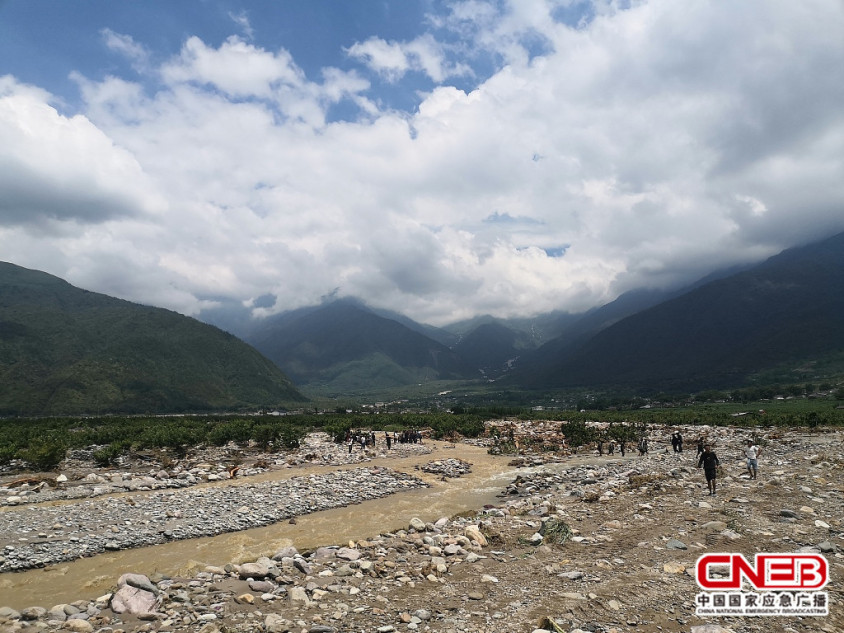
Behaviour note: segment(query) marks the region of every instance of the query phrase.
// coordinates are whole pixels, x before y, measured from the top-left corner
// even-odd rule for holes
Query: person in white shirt
[[[758,461],[758,457],[762,450],[758,446],[754,445],[751,440],[747,440],[747,445],[744,451],[745,454],[748,472],[751,479],[757,479]]]

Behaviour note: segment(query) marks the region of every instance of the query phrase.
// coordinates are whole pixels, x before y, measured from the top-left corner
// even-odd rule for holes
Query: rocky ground
[[[716,497],[708,496],[702,473],[696,467],[694,452],[666,453],[663,429],[653,429],[650,455],[593,458],[588,466],[579,459],[527,471],[504,489],[497,505],[430,523],[408,516],[406,529],[354,542],[329,544],[310,552],[289,547],[251,563],[208,568],[188,579],[127,575],[117,580],[114,591],[95,600],[16,610],[0,607],[0,631],[74,630],[79,631],[198,631],[204,633],[246,631],[322,633],[416,631],[478,633],[482,632],[589,631],[593,633],[679,631],[698,633],[793,632],[844,631],[844,553],[844,462],[841,432],[812,433],[757,430],[762,448],[759,479],[750,481],[740,458],[745,430],[704,429],[725,467]],[[695,560],[705,552],[740,552],[748,556],[758,552],[823,552],[830,564],[829,617],[695,617]],[[4,522],[34,508],[11,507],[2,513]],[[465,465],[440,460],[440,470],[463,471]]]

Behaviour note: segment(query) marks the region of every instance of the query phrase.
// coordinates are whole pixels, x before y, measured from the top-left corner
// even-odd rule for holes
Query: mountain
[[[302,309],[270,317],[248,337],[247,341],[278,365],[299,384],[330,386],[340,391],[402,386],[429,380],[462,379],[470,372],[455,353],[445,346],[397,321],[377,315],[356,300],[337,300],[317,307]]]
[[[551,342],[518,370],[513,380],[530,387],[623,386],[640,388],[689,390],[738,386],[754,373],[786,363],[798,365],[844,349],[844,233],[822,242],[788,250],[748,270],[706,283],[661,303],[620,320],[578,344]]]
[[[513,361],[518,357],[520,352],[517,346],[518,333],[499,323],[492,322],[480,325],[465,336],[453,348],[454,352],[468,365],[477,369],[484,375],[494,378],[507,368],[509,362]]]
[[[76,288],[57,277],[0,261],[0,415],[48,415],[117,412],[128,413],[202,411],[267,406],[305,399],[280,370],[248,345],[221,330],[167,310],[140,305]]]

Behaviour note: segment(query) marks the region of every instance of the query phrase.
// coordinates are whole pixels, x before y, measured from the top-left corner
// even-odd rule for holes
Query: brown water
[[[406,491],[383,498],[297,517],[295,525],[285,522],[259,528],[198,539],[178,541],[151,547],[105,553],[40,569],[0,575],[0,605],[19,609],[35,605],[47,607],[80,599],[93,599],[111,590],[121,574],[128,572],[150,574],[157,572],[173,576],[192,574],[209,565],[217,566],[254,560],[260,556],[271,555],[281,547],[291,545],[303,551],[322,545],[344,544],[407,527],[410,519],[415,516],[425,521],[432,521],[499,501],[495,495],[515,477],[516,470],[506,465],[510,458],[489,456],[485,449],[459,444],[453,447],[443,443],[434,443],[434,454],[395,459],[377,459],[365,465],[381,465],[415,474],[431,484],[431,488]],[[474,464],[469,475],[443,482],[438,476],[429,475],[413,468],[433,460],[454,457]],[[239,481],[243,483],[258,481],[280,480],[300,475],[325,472],[349,467],[309,466],[271,472]],[[232,482],[216,485],[236,485]]]

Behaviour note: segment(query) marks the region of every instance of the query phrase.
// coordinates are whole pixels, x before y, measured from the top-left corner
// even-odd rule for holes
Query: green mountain
[[[267,406],[305,399],[277,367],[242,341],[214,327],[167,310],[139,305],[77,288],[51,275],[0,262],[0,415],[44,415],[119,412],[165,412],[217,410]]]
[[[436,380],[460,379],[472,374],[457,355],[447,347],[397,321],[379,316],[355,300],[337,300],[324,305],[297,310],[269,318],[247,338],[248,342],[272,360],[299,384],[324,387],[345,392],[406,385]]]
[[[755,267],[703,285],[616,322],[579,343],[553,341],[525,360],[512,379],[527,387],[626,387],[661,390],[690,390],[739,386],[756,373],[789,364],[795,368],[844,351],[844,233],[822,242],[786,251]]]

